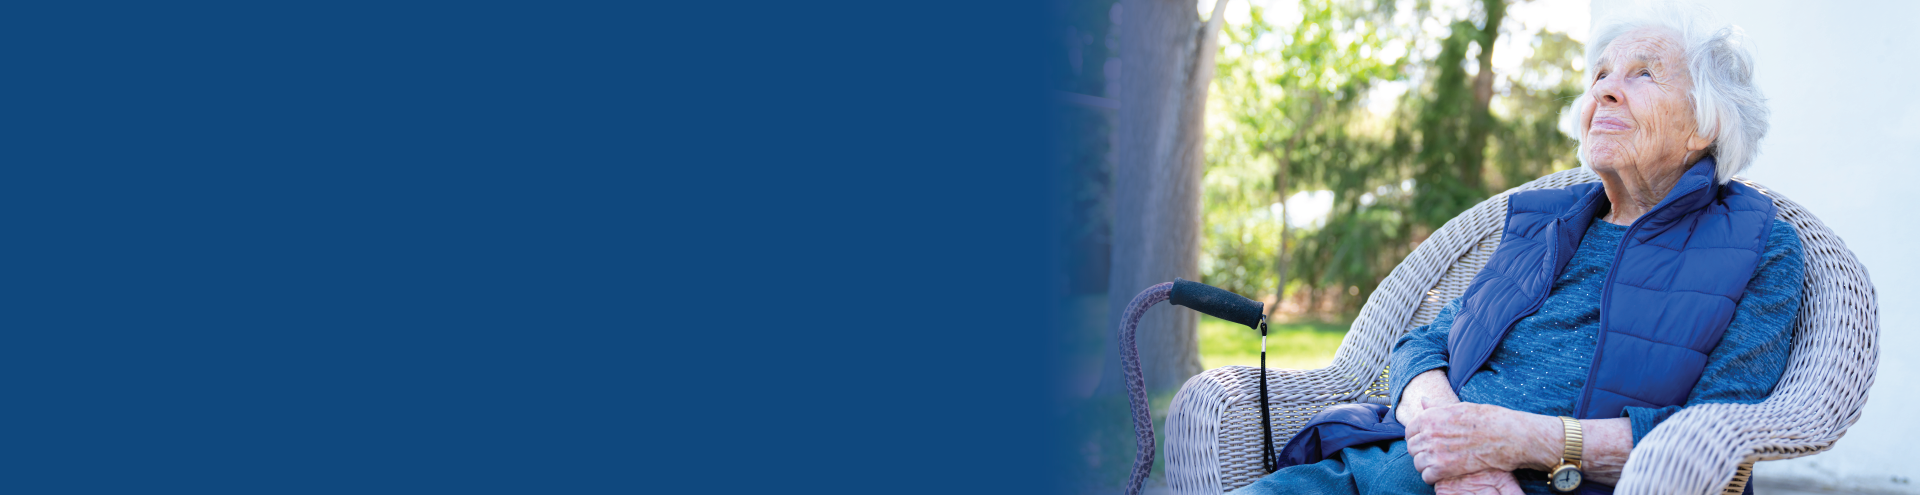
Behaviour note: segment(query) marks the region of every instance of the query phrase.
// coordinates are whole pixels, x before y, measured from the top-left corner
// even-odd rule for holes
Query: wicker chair
[[[1773,197],[1781,218],[1795,226],[1805,247],[1805,300],[1795,324],[1789,368],[1768,398],[1760,404],[1713,404],[1686,408],[1654,429],[1635,447],[1616,489],[1620,494],[1742,492],[1754,462],[1811,455],[1831,447],[1859,417],[1876,369],[1878,320],[1875,291],[1865,270],[1837,236],[1798,204],[1738,176],[1734,178]],[[1501,241],[1507,194],[1522,190],[1560,187],[1599,180],[1590,171],[1580,168],[1546,176],[1489,199],[1446,223],[1399,264],[1367,301],[1328,368],[1313,370],[1270,370],[1268,382],[1275,438],[1282,442],[1296,433],[1310,416],[1333,404],[1385,400],[1387,356],[1393,343],[1406,332],[1431,321],[1443,305],[1461,294]],[[1256,367],[1230,366],[1204,372],[1188,380],[1173,399],[1166,423],[1166,469],[1169,488],[1180,494],[1214,494],[1244,486],[1263,476]]]

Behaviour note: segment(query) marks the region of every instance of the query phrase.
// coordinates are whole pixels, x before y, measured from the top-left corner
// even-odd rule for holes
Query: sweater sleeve
[[[1429,370],[1445,368],[1447,364],[1447,347],[1448,333],[1461,304],[1456,299],[1445,306],[1430,324],[1419,327],[1409,332],[1397,341],[1390,355],[1389,366],[1389,397],[1393,405],[1397,406],[1404,389],[1414,377]]]
[[[1775,219],[1766,251],[1748,285],[1722,340],[1709,355],[1707,365],[1686,402],[1686,406],[1713,403],[1734,403],[1751,404],[1763,401],[1783,375],[1789,361],[1793,323],[1801,307],[1804,276],[1804,262],[1801,244],[1794,228],[1784,221]],[[1682,405],[1660,408],[1627,407],[1625,411],[1632,425],[1632,439],[1635,445],[1658,424],[1681,410]]]

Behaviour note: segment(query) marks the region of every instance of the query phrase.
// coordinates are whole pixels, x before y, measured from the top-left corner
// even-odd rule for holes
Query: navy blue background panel
[[[811,491],[1042,492],[1048,485],[1041,405],[1046,188],[1038,41],[1043,11],[1018,1],[955,5],[385,2],[284,5],[232,2],[176,5],[94,3],[10,6],[0,20],[9,75],[0,134],[0,390],[7,471],[0,490],[25,493],[656,493],[775,490]]]

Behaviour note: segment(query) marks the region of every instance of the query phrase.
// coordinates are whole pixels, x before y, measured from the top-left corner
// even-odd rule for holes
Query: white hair
[[[1752,59],[1744,32],[1740,27],[1718,21],[1702,6],[1668,1],[1640,2],[1605,17],[1598,23],[1587,49],[1586,59],[1589,70],[1596,70],[1596,64],[1608,45],[1622,35],[1646,27],[1667,28],[1677,33],[1682,44],[1693,86],[1689,92],[1699,135],[1712,140],[1706,152],[1716,157],[1718,182],[1724,184],[1734,175],[1750,166],[1768,129],[1769,110],[1762,92],[1754,85]],[[1572,111],[1577,119],[1570,128],[1575,135],[1589,117],[1586,113],[1591,97],[1591,78],[1586,90],[1573,104]],[[1590,167],[1584,144],[1578,154],[1582,165]]]

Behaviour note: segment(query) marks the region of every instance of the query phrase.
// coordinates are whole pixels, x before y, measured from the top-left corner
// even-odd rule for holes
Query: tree
[[[1359,145],[1346,130],[1354,125],[1360,96],[1378,81],[1396,78],[1403,60],[1380,60],[1370,55],[1382,49],[1384,39],[1373,29],[1392,13],[1365,2],[1356,3],[1331,0],[1300,1],[1300,22],[1282,31],[1268,22],[1264,9],[1250,8],[1250,21],[1226,32],[1233,48],[1222,62],[1218,97],[1233,129],[1215,136],[1234,136],[1216,143],[1220,160],[1210,160],[1210,166],[1221,167],[1251,160],[1272,165],[1265,185],[1271,195],[1249,197],[1256,205],[1226,205],[1228,210],[1262,209],[1246,227],[1260,232],[1237,232],[1243,240],[1234,241],[1231,229],[1212,229],[1209,234],[1227,234],[1227,238],[1211,238],[1210,253],[1214,259],[1232,259],[1236,265],[1270,268],[1271,277],[1248,277],[1235,265],[1231,273],[1209,270],[1207,280],[1246,294],[1275,294],[1275,300],[1284,299],[1289,262],[1289,211],[1266,206],[1281,203],[1298,186],[1323,187],[1327,165],[1344,159],[1330,155],[1352,150],[1328,148],[1327,138],[1339,139],[1343,146]],[[1270,261],[1246,256],[1222,256],[1221,248],[1262,251]],[[1221,179],[1245,173],[1216,169]],[[1234,200],[1210,194],[1209,201],[1229,202]],[[1227,186],[1210,181],[1210,187]]]
[[[1556,32],[1514,33],[1506,22],[1506,35],[1530,35],[1534,51],[1517,73],[1502,74],[1493,67],[1493,50],[1504,29],[1506,1],[1477,0],[1468,9],[1456,11],[1440,39],[1428,38],[1418,26],[1394,25],[1396,3],[1372,0],[1300,0],[1298,25],[1275,27],[1255,8],[1250,23],[1228,27],[1213,104],[1222,115],[1209,131],[1205,281],[1247,294],[1271,294],[1290,285],[1345,295],[1339,310],[1350,311],[1433,229],[1495,192],[1549,172],[1573,167],[1573,141],[1556,128],[1560,112],[1578,92],[1580,43]],[[1300,231],[1287,228],[1286,210],[1270,207],[1292,191],[1325,190],[1334,202],[1323,224]],[[1390,116],[1373,116],[1358,104],[1374,85],[1391,81],[1407,85]],[[1412,19],[1447,18],[1416,1]],[[1394,51],[1406,56],[1377,56]]]
[[[1117,161],[1113,178],[1113,234],[1107,319],[1117,327],[1123,309],[1141,289],[1179,277],[1198,280],[1205,107],[1208,85],[1214,75],[1217,41],[1227,0],[1216,0],[1210,16],[1201,23],[1190,0],[1122,0],[1120,9],[1119,102]],[[1150,311],[1141,322],[1137,335],[1145,381],[1154,390],[1173,390],[1201,370],[1195,326],[1198,318],[1192,311]],[[1115,393],[1125,388],[1117,360],[1109,360],[1103,371],[1101,389]]]
[[[1488,196],[1484,186],[1484,154],[1493,122],[1490,113],[1494,79],[1492,56],[1505,10],[1504,0],[1482,0],[1484,18],[1478,27],[1470,20],[1462,19],[1454,22],[1433,67],[1437,74],[1416,115],[1414,128],[1403,133],[1416,149],[1410,166],[1416,170],[1415,180],[1423,187],[1413,198],[1412,211],[1423,226],[1437,226]],[[1464,63],[1472,45],[1478,46],[1477,70],[1470,78]]]

